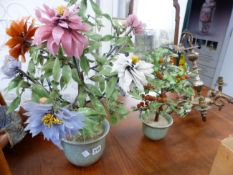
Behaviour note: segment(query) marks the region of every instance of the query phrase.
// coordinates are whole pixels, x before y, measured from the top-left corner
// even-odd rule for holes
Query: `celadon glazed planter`
[[[158,125],[154,122],[147,121],[143,121],[143,132],[146,137],[152,140],[158,140],[163,139],[166,135],[169,129],[169,128],[173,123],[173,118],[169,115],[168,115],[163,118],[164,119],[167,121],[162,123],[163,124],[158,124]],[[162,117],[161,116],[159,120],[161,120]]]
[[[83,167],[88,166],[94,163],[100,159],[105,149],[105,139],[107,134],[108,134],[110,127],[109,121],[105,120],[103,125],[104,129],[103,135],[102,135],[98,138],[97,139],[84,142],[71,141],[64,139],[62,139],[62,144],[64,153],[67,159],[73,164],[77,166]]]

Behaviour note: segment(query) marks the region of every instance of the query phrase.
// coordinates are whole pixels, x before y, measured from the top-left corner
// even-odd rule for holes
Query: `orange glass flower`
[[[6,45],[10,48],[9,53],[11,56],[18,60],[20,55],[22,56],[22,62],[24,62],[26,61],[25,57],[25,53],[30,49],[34,34],[37,28],[38,27],[34,27],[34,24],[33,19],[30,25],[28,27],[28,16],[26,19],[25,17],[20,20],[14,21],[13,20],[9,28],[6,29],[6,33],[11,37],[6,43]]]

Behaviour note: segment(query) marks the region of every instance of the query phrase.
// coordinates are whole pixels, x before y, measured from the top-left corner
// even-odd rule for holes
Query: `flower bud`
[[[42,104],[46,104],[48,100],[48,98],[44,97],[43,97],[39,99],[39,103]]]

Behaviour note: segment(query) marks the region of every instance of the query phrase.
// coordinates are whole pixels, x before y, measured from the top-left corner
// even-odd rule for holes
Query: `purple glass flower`
[[[32,138],[41,132],[43,133],[45,139],[50,140],[61,149],[62,149],[61,143],[61,139],[67,136],[68,135],[74,135],[78,134],[80,129],[84,128],[84,123],[85,117],[82,113],[73,111],[71,111],[65,108],[61,108],[57,113],[52,113],[52,108],[53,108],[52,104],[41,104],[30,102],[23,104],[23,107],[27,112],[24,114],[29,117],[26,122],[27,124],[25,130],[30,132],[32,134]]]
[[[8,77],[6,78],[11,78],[15,76],[17,72],[17,69],[20,68],[21,68],[21,62],[20,62],[14,58],[8,55],[6,55],[5,58],[4,63],[1,69],[3,73]]]

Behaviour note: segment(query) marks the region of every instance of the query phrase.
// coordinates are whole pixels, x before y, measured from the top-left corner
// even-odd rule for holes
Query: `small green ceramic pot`
[[[169,123],[165,126],[153,126],[153,127],[144,122],[143,123],[143,132],[145,136],[152,140],[158,140],[163,139],[166,135],[170,126],[173,124],[173,119],[170,115],[166,115],[168,116],[165,116],[165,118],[168,122]]]
[[[104,132],[102,136],[94,140],[83,142],[69,141],[65,139],[62,139],[62,144],[64,153],[67,159],[74,165],[83,167],[88,166],[94,163],[99,160],[103,153],[105,148],[105,139],[107,134],[108,134],[110,127],[109,122],[106,120],[105,120],[103,125],[104,129]]]

